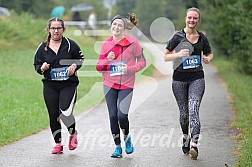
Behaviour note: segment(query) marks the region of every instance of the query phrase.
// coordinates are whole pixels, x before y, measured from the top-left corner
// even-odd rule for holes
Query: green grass
[[[252,77],[238,72],[236,66],[236,64],[226,60],[222,59],[215,59],[214,64],[216,64],[218,69],[218,73],[225,82],[227,84],[228,90],[232,95],[232,100],[235,113],[232,126],[238,129],[240,133],[238,137],[239,147],[237,150],[238,159],[236,167],[245,167],[252,166],[252,127],[252,89]]]
[[[39,129],[42,129],[46,127],[48,123],[47,116],[43,102],[42,95],[41,97],[42,91],[41,84],[39,76],[35,74],[32,66],[33,62],[31,58],[34,51],[30,50],[28,51],[1,51],[0,56],[2,63],[0,68],[2,72],[0,74],[0,135],[1,133],[0,141],[0,145],[2,145],[13,141],[16,139],[21,138],[35,132]]]

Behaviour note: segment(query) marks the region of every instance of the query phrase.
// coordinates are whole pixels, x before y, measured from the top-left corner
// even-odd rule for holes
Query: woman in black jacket
[[[61,131],[61,125],[60,121],[61,119],[68,129],[70,135],[69,140],[69,144],[68,146],[70,150],[74,150],[77,146],[77,132],[75,128],[75,119],[72,113],[76,100],[77,92],[77,88],[79,81],[77,75],[77,71],[82,65],[84,57],[78,45],[74,41],[63,36],[64,30],[65,32],[64,22],[62,19],[55,17],[56,18],[51,18],[48,22],[47,30],[48,36],[46,41],[41,43],[38,47],[35,54],[34,63],[35,70],[40,74],[44,76],[42,80],[43,84],[43,90],[44,100],[48,111],[50,122],[50,126],[53,137],[56,144],[52,150],[52,154],[62,153],[63,149]]]

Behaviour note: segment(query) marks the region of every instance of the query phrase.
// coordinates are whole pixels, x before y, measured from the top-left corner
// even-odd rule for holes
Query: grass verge
[[[237,71],[236,64],[233,63],[224,59],[218,58],[220,59],[215,59],[214,63],[218,69],[218,73],[227,85],[228,89],[232,96],[233,107],[235,111],[235,115],[232,126],[236,128],[240,131],[238,138],[239,145],[237,151],[238,157],[236,167],[243,167],[252,166],[252,127],[252,92],[252,77],[241,73]]]

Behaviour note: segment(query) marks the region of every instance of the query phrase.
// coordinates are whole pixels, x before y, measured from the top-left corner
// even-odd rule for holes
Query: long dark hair
[[[48,21],[48,24],[46,28],[47,36],[45,43],[46,43],[45,50],[46,51],[48,51],[48,47],[50,42],[51,34],[49,31],[50,27],[51,27],[51,23],[52,21],[56,21],[61,22],[61,26],[63,27],[63,30],[65,30],[64,22],[65,21],[57,17],[52,17],[54,18],[50,18]]]

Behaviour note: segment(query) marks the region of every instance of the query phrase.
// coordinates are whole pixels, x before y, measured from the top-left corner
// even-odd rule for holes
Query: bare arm
[[[170,50],[165,49],[164,61],[166,62],[168,61],[172,61],[172,60],[186,56],[190,55],[189,54],[189,50],[188,49],[184,49],[180,50],[177,54],[174,50],[174,52],[168,51]]]
[[[213,58],[213,53],[211,52],[207,54],[202,56],[202,59],[205,64],[209,64]]]

